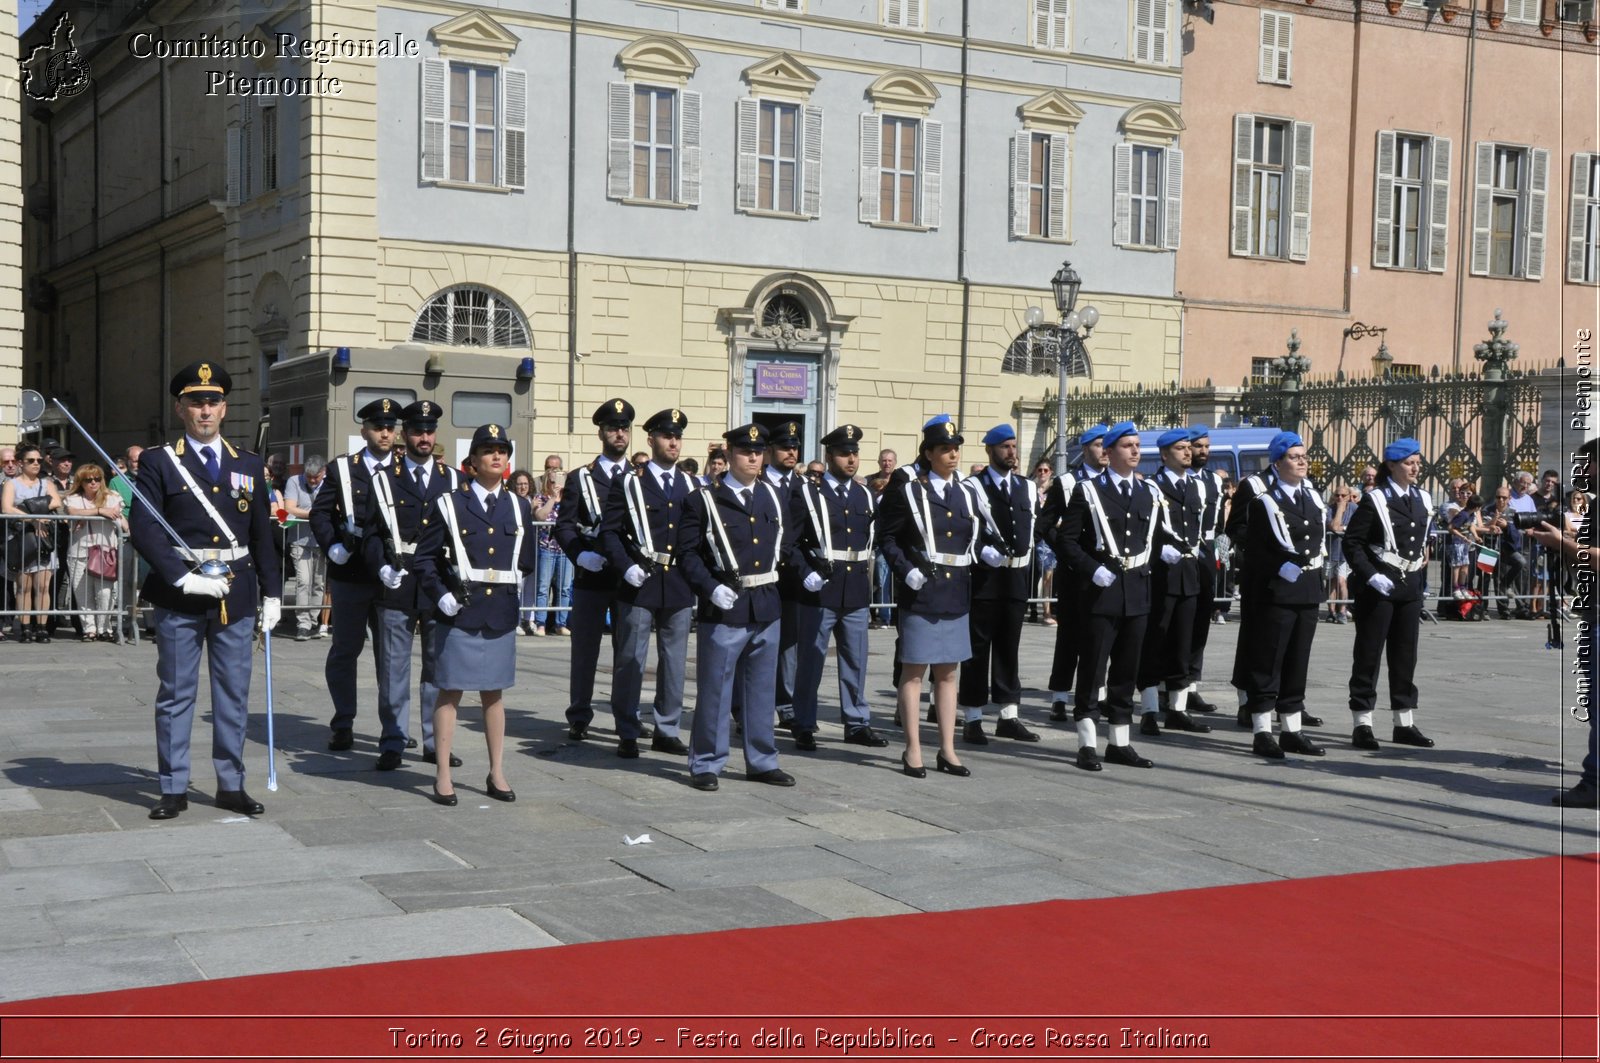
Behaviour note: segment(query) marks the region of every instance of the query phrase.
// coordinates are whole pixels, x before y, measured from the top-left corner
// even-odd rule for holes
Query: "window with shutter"
[[[1265,83],[1291,85],[1293,16],[1286,13],[1262,10],[1260,14],[1258,73],[1258,80]]]
[[[502,79],[500,165],[499,185],[513,189],[524,189],[526,182],[527,150],[527,76],[525,71],[517,69],[504,69]]]
[[[1574,153],[1571,170],[1567,270],[1567,279],[1573,283],[1600,284],[1600,153]]]
[[[921,29],[923,24],[922,12],[924,0],[882,0],[883,25],[890,27],[909,29]]]
[[[446,179],[446,141],[448,64],[444,59],[427,58],[422,61],[421,82],[421,181],[439,181]]]
[[[1169,48],[1170,0],[1131,0],[1132,22],[1131,43],[1132,58],[1135,62],[1159,65],[1169,64]]]
[[[275,101],[264,99],[260,102],[260,139],[261,143],[260,158],[260,183],[263,191],[277,190],[278,184],[278,110]]]
[[[1507,21],[1528,24],[1536,24],[1539,20],[1540,9],[1542,0],[1505,0],[1505,17]]]
[[[932,230],[942,225],[942,122],[930,119],[919,122],[922,145],[919,180],[921,191],[917,223]]]
[[[1549,150],[1479,141],[1476,152],[1473,215],[1473,240],[1471,274],[1541,280],[1544,264],[1549,163]]]
[[[1033,42],[1035,47],[1060,51],[1070,50],[1070,0],[1033,0]]]
[[[883,116],[876,113],[868,113],[860,116],[860,150],[858,162],[859,182],[859,220],[868,223],[874,223],[880,220],[882,208],[880,175]]]
[[[1068,238],[1068,197],[1070,166],[1068,154],[1068,138],[1062,134],[1026,131],[1014,135],[1012,145],[1013,189],[1013,235],[1046,239],[1064,240]]]
[[[1170,147],[1163,150],[1165,175],[1166,180],[1162,205],[1164,212],[1161,219],[1162,245],[1166,250],[1176,250],[1180,247],[1181,227],[1181,204],[1183,177],[1183,152],[1179,149]]]
[[[761,7],[770,10],[791,11],[798,12],[803,11],[803,0],[760,0]]]
[[[820,217],[821,205],[821,175],[823,144],[823,111],[819,108],[807,107],[803,109],[801,212],[811,218]]]
[[[1309,257],[1309,242],[1311,227],[1313,127],[1310,122],[1292,122],[1292,183],[1290,195],[1290,234],[1288,256],[1293,261],[1307,261]]]
[[[527,71],[507,67],[430,58],[423,60],[421,95],[421,180],[516,189],[525,189],[527,164]]]
[[[631,178],[629,195],[634,199],[673,202],[675,197],[676,162],[677,90],[658,86],[632,84],[630,88],[632,101],[630,146]]]
[[[1548,149],[1534,148],[1528,152],[1528,190],[1524,200],[1524,216],[1526,220],[1527,236],[1525,243],[1525,255],[1522,265],[1522,276],[1531,280],[1541,280],[1543,276],[1545,254],[1550,153]]]

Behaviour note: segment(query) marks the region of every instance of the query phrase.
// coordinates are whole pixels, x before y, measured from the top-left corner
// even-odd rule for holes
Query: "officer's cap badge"
[[[753,424],[748,431],[748,435],[751,441],[757,441],[759,437],[759,427]]]
[[[201,384],[208,387],[211,383],[213,371],[208,363],[201,363],[198,369],[198,375]]]
[[[947,437],[953,437],[955,434],[955,427],[953,423],[948,421],[944,423],[945,433]]]
[[[488,433],[491,438],[498,438],[499,434],[499,427],[492,424],[488,426]]]

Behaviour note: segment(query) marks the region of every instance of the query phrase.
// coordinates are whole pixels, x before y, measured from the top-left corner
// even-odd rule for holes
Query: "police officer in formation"
[[[792,728],[794,693],[798,663],[798,614],[800,598],[800,576],[785,560],[780,575],[779,590],[782,606],[779,661],[776,682],[775,695],[779,726]],[[805,479],[798,467],[801,441],[799,422],[785,421],[769,431],[769,445],[764,476],[777,492],[787,515],[794,494]]]
[[[474,479],[435,499],[417,547],[415,564],[420,593],[439,615],[427,647],[439,693],[433,716],[436,753],[433,802],[451,807],[459,803],[451,777],[451,749],[456,716],[464,690],[479,690],[488,758],[485,792],[490,798],[511,803],[516,798],[505,777],[502,762],[505,727],[504,691],[514,685],[519,592],[526,576],[536,569],[538,536],[530,503],[503,487],[514,447],[503,426],[490,423],[475,430],[469,453]]]
[[[986,540],[980,554],[984,563],[973,569],[969,626],[972,655],[961,665],[958,702],[964,713],[964,742],[977,745],[987,745],[982,723],[985,706],[992,703],[999,707],[995,735],[1025,742],[1039,742],[1039,736],[1026,727],[1018,715],[1022,691],[1019,654],[1026,604],[1033,592],[1032,565],[1035,516],[1039,509],[1038,488],[1031,478],[1020,475],[1016,434],[1010,423],[992,427],[983,438],[989,466],[970,482],[976,489],[973,495],[984,513]]]
[[[1051,692],[1050,720],[1064,723],[1068,718],[1068,707],[1072,702],[1084,631],[1078,597],[1080,582],[1064,563],[1059,565],[1055,579],[1057,628],[1049,685]],[[1106,468],[1105,437],[1107,425],[1093,425],[1079,437],[1080,459],[1057,477],[1043,500],[1036,526],[1036,540],[1052,543],[1059,560],[1064,556],[1060,536],[1067,507],[1080,485]]]
[[[213,764],[218,786],[214,800],[217,808],[253,816],[265,811],[244,789],[243,749],[247,723],[254,623],[259,606],[263,627],[270,632],[281,617],[282,564],[272,540],[270,484],[261,457],[235,448],[221,436],[232,379],[220,363],[200,360],[182,368],[168,386],[185,435],[167,447],[145,450],[137,486],[144,501],[129,513],[133,546],[151,567],[140,593],[153,605],[159,684],[154,707],[161,798],[149,814],[152,820],[174,819],[187,809],[191,743],[202,652],[207,656],[213,724]],[[152,513],[159,513],[182,541],[174,541]]]
[[[389,772],[399,767],[410,736],[411,673],[415,635],[420,626],[424,646],[432,639],[436,620],[431,601],[424,599],[414,569],[417,544],[428,524],[435,500],[458,489],[458,471],[435,456],[437,424],[444,409],[430,400],[418,400],[401,410],[403,447],[395,447],[396,458],[372,476],[369,513],[365,519],[362,555],[368,573],[382,585],[377,599],[378,631],[379,713],[382,729],[376,770]],[[434,763],[436,756],[433,730],[435,705],[438,699],[434,656],[424,653],[420,680],[419,712],[424,762]],[[460,760],[451,753],[451,766],[459,766]]]
[[[1352,742],[1356,749],[1373,750],[1380,748],[1372,728],[1380,664],[1387,658],[1389,699],[1393,717],[1393,743],[1430,748],[1435,744],[1418,729],[1413,718],[1419,696],[1414,680],[1426,572],[1428,532],[1433,518],[1431,500],[1416,487],[1421,469],[1420,443],[1413,438],[1400,438],[1386,446],[1374,489],[1362,497],[1345,531],[1345,553],[1351,567],[1356,629],[1348,701],[1354,720]]]
[[[872,592],[875,533],[875,508],[872,492],[856,480],[862,430],[846,423],[821,438],[828,466],[819,483],[804,482],[794,489],[788,515],[788,563],[800,582],[797,606],[797,655],[792,732],[797,750],[815,751],[821,677],[830,637],[836,647],[840,712],[847,743],[871,747],[885,747],[888,742],[873,729],[865,693],[868,652],[869,606]]]
[[[1081,485],[1067,506],[1059,537],[1063,561],[1082,581],[1079,603],[1085,617],[1073,712],[1079,737],[1077,766],[1088,771],[1102,771],[1102,759],[1097,751],[1096,718],[1104,714],[1111,729],[1104,760],[1120,765],[1149,768],[1153,762],[1139,755],[1129,741],[1139,660],[1151,606],[1150,557],[1166,539],[1159,511],[1164,501],[1150,485],[1135,475],[1141,457],[1137,426],[1127,421],[1110,426],[1104,438],[1108,467]]]
[[[637,759],[642,728],[638,706],[652,629],[656,635],[657,662],[652,751],[681,755],[688,751],[679,736],[688,641],[694,595],[677,562],[680,524],[693,486],[690,478],[676,468],[687,418],[679,409],[656,412],[644,425],[652,452],[650,461],[613,481],[601,525],[601,546],[607,562],[621,577],[613,607],[615,634],[612,705],[618,736],[617,757]]]
[[[1148,481],[1160,494],[1163,541],[1151,560],[1152,590],[1151,616],[1145,634],[1137,680],[1141,701],[1141,734],[1158,738],[1163,732],[1157,720],[1162,694],[1166,694],[1165,725],[1168,730],[1207,733],[1211,726],[1196,721],[1186,712],[1193,648],[1193,629],[1196,624],[1202,582],[1210,579],[1210,573],[1203,570],[1201,541],[1203,510],[1198,482],[1190,474],[1192,442],[1188,428],[1173,428],[1156,439],[1163,466]]]
[[[1199,553],[1200,587],[1191,634],[1190,658],[1187,680],[1187,711],[1217,712],[1217,707],[1204,699],[1197,687],[1203,676],[1204,655],[1209,636],[1211,618],[1215,610],[1215,595],[1218,570],[1215,542],[1218,532],[1222,530],[1224,503],[1223,476],[1208,467],[1211,443],[1209,426],[1198,424],[1189,428],[1191,447],[1190,472],[1201,501]]]
[[[1280,432],[1269,445],[1268,454],[1275,472],[1272,485],[1251,497],[1242,585],[1249,587],[1249,608],[1257,615],[1248,622],[1251,642],[1246,646],[1242,629],[1246,709],[1251,718],[1254,753],[1270,759],[1283,759],[1286,753],[1320,757],[1326,752],[1301,731],[1310,654],[1317,627],[1317,611],[1327,596],[1322,572],[1327,548],[1327,514],[1320,495],[1306,479],[1308,464],[1303,440],[1294,432]],[[1272,712],[1277,711],[1283,728],[1281,738],[1273,739]]]
[[[356,453],[340,455],[328,463],[325,481],[313,504],[309,524],[317,544],[329,560],[327,584],[331,600],[332,642],[325,663],[325,680],[333,702],[329,750],[346,751],[353,747],[353,727],[357,711],[356,664],[370,633],[379,685],[383,689],[385,644],[379,628],[378,603],[383,587],[376,574],[369,570],[361,555],[365,520],[370,511],[373,477],[392,471],[394,441],[402,404],[391,398],[373,400],[358,411],[365,447]]]
[[[627,453],[635,412],[632,405],[619,397],[604,402],[592,416],[602,448],[596,459],[580,467],[566,480],[553,533],[555,540],[575,567],[569,625],[572,651],[567,718],[570,739],[581,741],[586,737],[594,716],[592,705],[594,682],[607,615],[614,607],[621,574],[608,563],[599,535],[606,505],[616,481],[628,471]],[[616,640],[613,634],[613,656],[616,651]]]

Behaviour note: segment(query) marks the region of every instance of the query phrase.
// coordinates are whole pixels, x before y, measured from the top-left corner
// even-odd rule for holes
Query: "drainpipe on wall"
[[[577,25],[578,0],[569,0],[569,96],[567,182],[567,293],[568,299],[567,322],[568,364],[567,377],[567,431],[569,435],[575,432],[575,393],[577,358],[577,323],[576,318],[577,296],[577,256],[575,244],[576,95]]]
[[[1363,21],[1363,8],[1361,0],[1356,0],[1354,7],[1354,28],[1352,38],[1352,52],[1349,131],[1347,155],[1347,168],[1346,239],[1343,287],[1344,294],[1343,303],[1347,315],[1352,307],[1356,233],[1358,229],[1354,209],[1357,185],[1356,165],[1358,157],[1358,125],[1360,92],[1359,88]]]
[[[1466,68],[1463,95],[1462,149],[1459,153],[1462,172],[1456,276],[1456,289],[1451,354],[1451,369],[1459,372],[1462,337],[1462,317],[1464,310],[1464,287],[1471,256],[1471,213],[1473,200],[1475,155],[1471,139],[1473,103],[1473,86],[1475,78],[1475,48],[1478,25],[1477,21],[1478,1],[1474,0],[1470,11]]]
[[[961,132],[958,184],[958,277],[962,286],[962,305],[958,401],[956,421],[958,425],[965,425],[965,407],[967,388],[971,293],[971,285],[966,266],[966,230],[968,119],[970,19],[970,0],[962,0],[961,79],[959,120]]]

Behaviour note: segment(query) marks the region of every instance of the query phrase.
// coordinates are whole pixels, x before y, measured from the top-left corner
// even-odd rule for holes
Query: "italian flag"
[[[1497,566],[1498,558],[1498,552],[1487,547],[1479,547],[1476,559],[1477,567],[1486,572],[1493,572]]]

